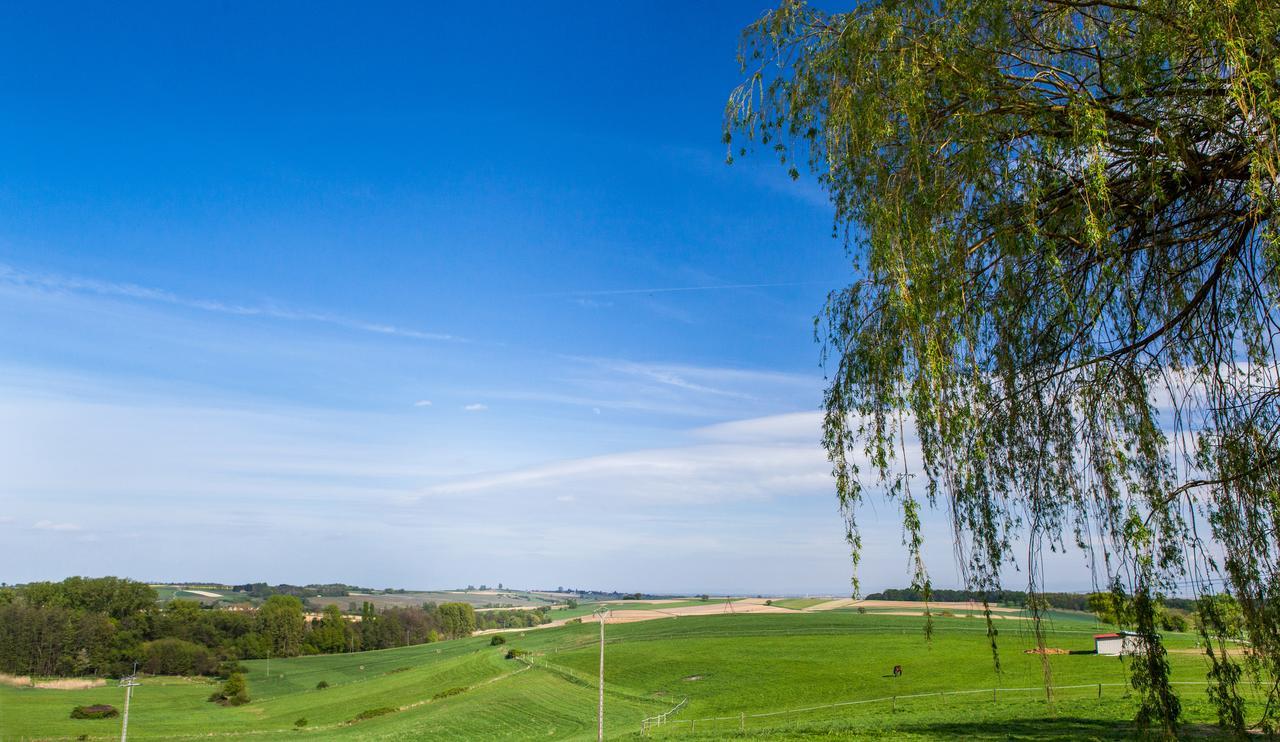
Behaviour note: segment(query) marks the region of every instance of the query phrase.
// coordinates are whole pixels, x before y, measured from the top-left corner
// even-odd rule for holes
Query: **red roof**
[[[1095,640],[1100,639],[1118,638],[1122,638],[1123,634],[1113,633],[1104,634],[1094,635]]]

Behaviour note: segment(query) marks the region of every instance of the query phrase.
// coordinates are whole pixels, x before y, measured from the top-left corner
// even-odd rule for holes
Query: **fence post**
[[[998,688],[993,688],[993,703],[998,703]]]
[[[892,698],[892,709],[896,714],[896,696],[895,694]]]
[[[739,731],[744,733],[745,729],[745,712],[740,712],[740,727]]]
[[[1102,699],[1102,685],[1100,682],[1097,689],[1098,693],[1098,699]]]

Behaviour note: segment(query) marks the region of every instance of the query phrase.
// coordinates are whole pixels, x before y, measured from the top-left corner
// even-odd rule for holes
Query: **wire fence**
[[[669,718],[687,705],[688,698],[664,714],[641,720],[641,734],[649,737],[661,727],[669,727],[671,732],[703,733],[745,732],[755,722],[755,728],[776,726],[780,723],[811,721],[822,712],[875,704],[884,704],[886,711],[898,712],[900,704],[906,705],[910,701],[929,698],[989,697],[993,703],[999,703],[1002,699],[1009,700],[1011,695],[1033,693],[1044,694],[1046,700],[1054,700],[1064,691],[1082,690],[1091,691],[1086,698],[1103,699],[1105,688],[1124,688],[1127,692],[1132,686],[1128,683],[1092,683],[1072,685],[990,688],[892,695],[875,698],[852,700],[773,711],[684,719]],[[1204,681],[1173,681],[1171,685],[1205,687]],[[1258,681],[1242,681],[1239,685],[1257,685]],[[768,720],[764,725],[759,720]]]
[[[641,734],[647,737],[651,728],[661,726],[668,723],[670,716],[677,713],[685,707],[688,702],[688,698],[684,697],[676,706],[661,714],[641,720]]]

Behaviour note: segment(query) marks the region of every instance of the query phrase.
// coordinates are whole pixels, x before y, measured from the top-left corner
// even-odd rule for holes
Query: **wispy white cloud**
[[[692,432],[696,437],[721,442],[744,443],[761,443],[798,442],[816,444],[821,440],[823,412],[814,411],[793,413],[733,421],[702,427]]]
[[[815,406],[821,399],[821,377],[814,375],[759,370],[696,366],[688,364],[642,362],[621,359],[564,356],[567,365],[556,370],[553,377],[529,387],[503,388],[477,388],[471,391],[478,396],[517,401],[583,407],[595,414],[597,410],[613,410],[674,417],[680,419],[739,419],[763,416],[795,408],[797,400],[811,400]]]
[[[820,285],[826,285],[826,282],[806,281],[720,284],[692,286],[674,286],[588,290],[575,290],[537,294],[532,296],[551,297],[582,297],[660,294],[758,289]],[[579,301],[584,306],[602,306],[593,302],[586,303]]]
[[[745,428],[756,432],[755,437],[743,436],[730,427],[695,430],[695,437],[703,439],[689,445],[627,451],[591,457],[558,461],[497,473],[477,475],[430,487],[423,491],[422,498],[491,496],[570,497],[578,501],[641,504],[666,503],[694,505],[718,502],[736,502],[825,493],[830,489],[829,466],[814,429],[806,439],[794,434],[804,421],[815,422],[812,415],[769,418],[744,423]],[[783,437],[768,437],[769,429],[784,431]]]
[[[475,403],[471,404],[465,405],[463,409],[470,412],[477,412],[484,411],[488,410],[488,406],[484,404],[480,403]]]
[[[413,406],[418,407],[428,407],[432,406],[432,400],[422,399],[414,402]]]
[[[457,341],[462,339],[446,333],[428,332],[386,323],[374,322],[328,313],[303,310],[285,307],[271,303],[252,305],[181,296],[172,292],[125,282],[110,282],[87,278],[24,271],[8,265],[0,264],[0,282],[23,288],[113,297],[151,303],[159,303],[227,315],[246,317],[263,317],[277,320],[307,322],[329,325],[362,332],[427,341]]]
[[[33,528],[37,530],[54,531],[77,531],[81,530],[81,525],[68,522],[56,522],[48,520],[39,520],[33,524]]]

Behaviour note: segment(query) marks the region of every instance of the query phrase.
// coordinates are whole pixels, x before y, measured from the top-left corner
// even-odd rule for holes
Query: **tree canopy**
[[[1255,669],[1275,678],[1280,670],[1280,466],[1277,350],[1280,247],[1274,220],[1280,167],[1280,6],[1271,0],[868,0],[841,14],[786,0],[745,31],[741,59],[746,80],[730,96],[724,128],[731,159],[768,146],[797,177],[808,168],[827,190],[852,264],[850,284],[831,293],[815,328],[827,352],[824,439],[856,564],[861,545],[855,516],[867,485],[880,486],[900,504],[917,589],[930,590],[922,546],[921,509],[936,504],[953,520],[958,558],[970,590],[994,592],[1011,562],[1019,566],[1032,593],[1041,590],[1040,553],[1074,544],[1085,552],[1099,584],[1132,598],[1132,619],[1146,651],[1131,667],[1143,700],[1138,721],[1172,735],[1179,713],[1155,623],[1160,595],[1230,591],[1238,599]],[[1225,727],[1275,727],[1280,695],[1272,683],[1263,719],[1246,721],[1237,683],[1242,675],[1209,619],[1212,692]]]

